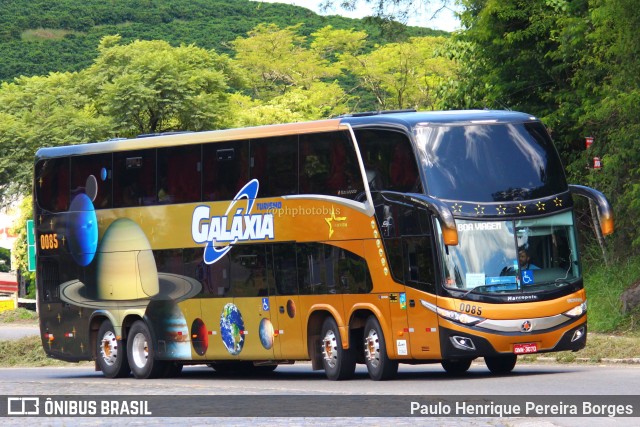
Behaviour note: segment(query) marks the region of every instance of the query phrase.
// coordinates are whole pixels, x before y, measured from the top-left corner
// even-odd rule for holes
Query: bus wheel
[[[459,375],[465,373],[469,369],[473,359],[458,359],[456,360],[444,360],[441,362],[442,366],[448,374],[455,375]]]
[[[484,357],[485,362],[489,370],[494,374],[505,374],[511,372],[514,368],[516,364],[517,359],[517,355],[502,355],[500,356]]]
[[[127,351],[130,368],[136,378],[141,379],[154,378],[165,372],[165,362],[157,360],[155,358],[150,332],[147,325],[144,321],[139,320],[134,323],[129,331],[127,343]]]
[[[118,340],[115,334],[114,328],[109,320],[104,320],[99,329],[97,337],[97,363],[100,369],[107,378],[119,378],[128,376],[130,372],[126,351],[126,345],[122,340]]]
[[[331,380],[343,380],[352,378],[355,372],[355,355],[351,347],[348,351],[343,349],[339,330],[335,320],[331,317],[327,317],[323,323],[321,335],[322,336],[321,349],[323,357],[323,364],[326,376]]]
[[[398,368],[398,362],[389,359],[386,349],[386,343],[379,322],[375,316],[369,316],[366,322],[364,332],[364,351],[365,361],[370,378],[374,380],[383,380],[390,379],[396,376]]]

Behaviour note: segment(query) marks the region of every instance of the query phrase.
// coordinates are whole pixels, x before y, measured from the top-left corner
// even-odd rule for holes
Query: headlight
[[[471,326],[476,324],[484,320],[484,318],[474,316],[464,313],[448,310],[438,307],[437,308],[437,313],[441,316],[447,319],[460,323]]]
[[[568,311],[562,314],[573,318],[582,316],[587,310],[587,301],[585,300],[584,302]]]

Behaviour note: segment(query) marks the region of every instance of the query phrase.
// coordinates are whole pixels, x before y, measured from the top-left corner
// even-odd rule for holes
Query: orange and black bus
[[[246,370],[271,371],[279,364],[308,360],[333,381],[352,377],[357,363],[365,364],[372,380],[392,379],[400,364],[441,363],[447,372],[462,373],[480,356],[494,374],[512,371],[518,355],[584,348],[587,335],[587,298],[584,289],[573,209],[573,195],[587,196],[596,202],[604,235],[614,231],[611,209],[603,194],[587,187],[568,185],[559,156],[542,122],[527,114],[501,111],[363,113],[320,121],[205,132],[181,133],[40,149],[35,156],[34,204],[37,242],[37,284],[43,347],[51,357],[69,361],[93,360],[106,376],[147,378],[177,374],[185,364],[206,364],[220,371]]]

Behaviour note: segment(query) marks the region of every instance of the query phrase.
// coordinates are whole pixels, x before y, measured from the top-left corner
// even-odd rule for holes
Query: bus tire
[[[104,320],[99,328],[96,340],[97,347],[96,350],[96,359],[98,367],[107,378],[120,378],[129,376],[130,370],[128,362],[125,342],[117,339],[113,325],[110,320]]]
[[[472,359],[458,359],[454,360],[450,359],[448,360],[442,360],[441,364],[444,369],[448,374],[453,375],[459,375],[463,374],[468,371],[472,362]]]
[[[494,374],[506,374],[512,371],[516,365],[517,357],[516,355],[501,355],[499,356],[490,356],[484,357],[485,363],[489,370]]]
[[[344,350],[342,346],[341,336],[337,325],[333,317],[327,317],[323,323],[321,334],[322,339],[321,344],[322,361],[327,378],[335,381],[349,379],[354,376],[356,363],[355,356],[352,348]]]
[[[165,372],[166,362],[155,359],[155,352],[153,348],[150,330],[144,321],[138,320],[133,323],[129,331],[127,342],[127,353],[130,368],[135,378],[142,379],[155,378],[161,375]]]
[[[364,353],[365,363],[367,367],[370,378],[377,381],[391,379],[396,376],[398,368],[398,362],[393,360],[389,359],[387,352],[385,339],[379,323],[375,316],[369,316],[365,324],[364,335]]]

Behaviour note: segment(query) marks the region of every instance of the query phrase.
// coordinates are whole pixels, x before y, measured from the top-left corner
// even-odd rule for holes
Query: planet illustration
[[[71,280],[60,285],[60,296],[63,301],[82,307],[108,309],[145,308],[151,300],[172,300],[176,302],[196,296],[202,289],[201,283],[194,278],[168,273],[158,273],[151,245],[144,232],[137,223],[127,218],[119,218],[112,223],[105,232],[96,253],[96,273],[95,280],[87,280],[87,285],[79,280]]]
[[[87,196],[92,200],[90,201],[94,201],[97,195],[98,189],[98,185],[97,180],[94,175],[89,175],[86,181],[85,188],[85,192]]]
[[[176,303],[172,301],[155,300],[150,302],[145,311],[145,319],[153,331],[158,342],[158,349],[160,354],[174,358],[191,359],[191,352],[189,342],[189,332],[186,320],[183,314]]]
[[[80,193],[74,197],[70,205],[68,217],[67,234],[70,253],[75,261],[81,266],[86,266],[90,264],[95,256],[98,243],[98,225],[96,213],[91,199],[85,193]]]
[[[294,318],[296,314],[296,308],[295,304],[293,300],[288,300],[287,303],[287,313],[290,318]]]
[[[97,298],[105,300],[129,300],[147,298],[157,295],[159,291],[158,273],[151,246],[145,234],[138,224],[127,218],[120,218],[113,222],[106,231],[101,242],[97,264]]]
[[[242,351],[244,344],[244,322],[241,314],[236,305],[229,303],[224,306],[221,314],[220,321],[221,337],[224,344],[228,351],[232,355],[237,355]]]
[[[269,350],[273,347],[274,335],[274,329],[272,324],[270,320],[266,318],[263,318],[260,323],[259,328],[259,335],[261,343],[265,349]]]
[[[191,328],[191,340],[194,351],[199,355],[202,356],[206,353],[208,346],[208,333],[206,327],[204,323],[201,319],[197,318],[193,321]]]

